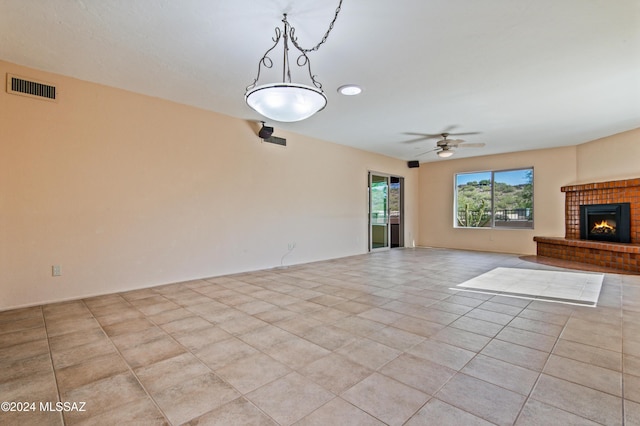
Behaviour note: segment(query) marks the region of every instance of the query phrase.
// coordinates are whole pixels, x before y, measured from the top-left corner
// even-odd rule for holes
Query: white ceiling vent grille
[[[56,87],[48,83],[25,78],[10,74],[7,74],[7,93],[35,98],[55,102],[57,98],[57,92]]]

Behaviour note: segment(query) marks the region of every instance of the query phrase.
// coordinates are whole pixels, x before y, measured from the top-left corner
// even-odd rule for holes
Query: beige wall
[[[278,130],[275,134],[288,139],[286,148],[260,142],[255,124],[199,109],[26,68],[0,61],[0,74],[12,73],[57,84],[60,96],[57,104],[0,92],[0,310],[192,279],[279,266],[292,243],[296,248],[283,259],[285,265],[365,253],[367,245],[367,170],[405,176],[405,244],[529,254],[535,253],[534,235],[564,236],[564,197],[559,188],[567,184],[640,177],[640,129],[572,147],[425,163],[418,169],[408,169],[405,162]],[[454,173],[531,166],[535,169],[535,230],[454,229],[452,214]],[[62,265],[62,277],[51,277],[51,265]]]
[[[566,185],[613,180],[640,178],[640,129],[633,130],[572,147],[539,150],[500,155],[458,159],[421,164],[419,186],[420,190],[419,201],[420,220],[419,231],[419,245],[427,246],[527,254],[535,254],[536,247],[532,236],[564,236],[564,194],[559,189]],[[454,174],[465,172],[520,168],[534,166],[534,230],[482,229],[465,229],[453,227]]]
[[[420,191],[419,206],[420,212],[419,245],[424,246],[440,247],[526,254],[535,254],[535,244],[532,239],[534,235],[564,236],[564,194],[560,192],[560,187],[571,183],[575,178],[575,146],[555,149],[530,151],[508,154],[477,157],[421,164],[419,185]],[[453,227],[454,178],[455,173],[521,168],[534,167],[534,229],[466,229]]]
[[[640,128],[579,145],[577,152],[577,172],[576,183],[586,183],[628,179],[640,177]]]
[[[277,130],[275,135],[287,138],[287,148],[261,142],[252,123],[183,105],[26,68],[0,61],[0,75],[11,73],[56,84],[60,95],[57,104],[0,92],[0,309],[107,293],[191,279],[279,266],[291,243],[296,247],[283,261],[288,265],[367,252],[367,171],[372,170],[406,177],[406,241],[417,239],[417,169],[407,169],[406,162]],[[51,277],[51,265],[61,265],[62,277]]]

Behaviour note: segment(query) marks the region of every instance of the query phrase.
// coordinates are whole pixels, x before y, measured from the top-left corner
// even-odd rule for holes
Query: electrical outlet
[[[52,276],[61,276],[61,266],[59,265],[53,265],[52,268]]]

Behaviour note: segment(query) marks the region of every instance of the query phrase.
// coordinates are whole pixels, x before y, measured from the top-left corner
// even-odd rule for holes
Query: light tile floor
[[[537,425],[640,424],[640,276],[606,273],[598,305],[594,308],[455,291],[449,288],[499,266],[553,270],[557,268],[529,262],[512,255],[437,249],[402,249],[298,266],[180,283],[62,303],[0,312],[0,399],[26,411],[0,412],[1,425],[119,424],[304,425],[448,425]],[[55,411],[55,402],[86,403],[83,411]]]

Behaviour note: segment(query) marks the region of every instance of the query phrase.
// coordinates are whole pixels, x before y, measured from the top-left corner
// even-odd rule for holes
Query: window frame
[[[528,167],[522,167],[505,169],[489,170],[484,170],[465,172],[454,173],[453,180],[453,225],[454,229],[494,229],[517,230],[533,230],[535,227],[535,207],[534,203],[535,195],[535,173],[533,165]],[[531,209],[532,217],[530,226],[496,226],[495,223],[495,174],[516,171],[531,171]],[[490,203],[490,221],[488,226],[475,227],[473,226],[462,226],[458,224],[458,187],[457,182],[460,175],[480,174],[483,173],[490,173],[491,192]]]

